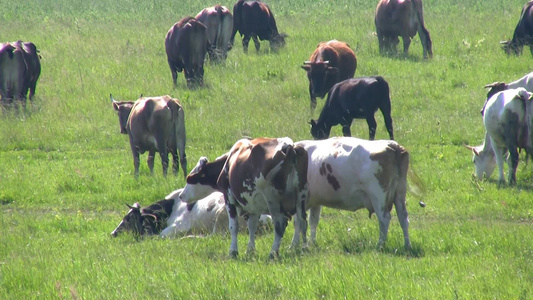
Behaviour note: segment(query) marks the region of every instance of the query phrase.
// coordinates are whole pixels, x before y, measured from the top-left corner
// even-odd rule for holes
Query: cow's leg
[[[379,249],[383,248],[387,240],[388,230],[390,222],[391,216],[390,212],[385,209],[387,208],[383,207],[380,207],[379,210],[380,211],[376,210],[376,214],[378,218],[379,222],[379,226],[380,232],[378,246]]]
[[[166,178],[169,162],[168,155],[168,151],[166,146],[166,142],[164,138],[160,137],[156,139],[157,147],[161,158],[162,164],[163,174]],[[153,173],[153,170],[150,171]]]
[[[150,171],[150,174],[153,175],[154,161],[155,151],[150,150],[148,154],[147,163],[148,166]]]
[[[389,98],[389,104],[386,105],[386,107],[382,107],[381,109],[384,119],[385,125],[389,134],[389,136],[390,140],[394,140],[393,127],[393,123],[391,115],[390,100]],[[376,126],[377,128],[377,123]]]
[[[247,254],[251,254],[255,253],[255,236],[257,229],[259,221],[259,215],[254,214],[250,214],[247,223],[249,234],[249,240],[247,248]]]
[[[321,206],[314,206],[316,207],[312,207],[309,211],[309,217],[310,235],[310,239],[313,244],[316,244],[317,227],[319,222],[321,211]]]
[[[342,128],[343,136],[347,137],[351,137],[351,131],[350,126],[351,128],[351,122],[350,122],[347,124],[342,125]]]
[[[404,244],[406,249],[409,250],[411,249],[411,244],[408,231],[409,223],[408,217],[408,213],[406,207],[405,198],[406,192],[406,188],[402,191],[400,187],[397,188],[395,199],[395,207],[398,219],[402,229],[404,237]]]
[[[513,185],[516,184],[516,176],[517,168],[519,161],[519,155],[516,147],[510,147],[508,148],[509,152],[508,164],[509,172],[508,179],[509,185]]]
[[[410,46],[411,41],[411,37],[410,39],[409,35],[404,35],[403,37],[402,35],[403,45],[403,51],[406,56],[408,55],[408,51]]]
[[[494,151],[496,162],[498,166],[499,172],[499,180],[498,187],[505,186],[505,181],[504,168],[503,163],[504,165],[504,159],[503,157],[506,152],[506,148],[499,147],[493,142],[495,141],[491,141],[492,146]]]
[[[313,94],[312,89],[313,91],[313,87],[311,83],[311,81],[309,85],[310,103],[310,107],[311,115],[312,115],[316,107],[317,103],[316,98]]]
[[[281,213],[280,203],[273,200],[271,200],[275,198],[270,197],[267,203],[274,225],[275,236],[273,245],[272,246],[270,254],[270,258],[274,258],[279,256],[279,250],[281,243],[281,241],[288,223],[288,219]],[[303,228],[300,223],[298,225],[301,232],[303,232]]]
[[[179,170],[178,157],[177,149],[173,149],[171,150],[172,160],[172,166],[173,174],[176,176]]]
[[[377,125],[374,115],[371,111],[370,113],[367,114],[366,119],[368,125],[369,131],[369,140],[374,140],[375,138],[376,131]]]
[[[243,52],[246,53],[248,52],[248,46],[251,36],[249,35],[244,35],[243,40],[242,38]]]
[[[418,34],[421,40],[421,41],[423,48],[423,56],[426,60],[429,56],[431,59],[433,55],[432,50],[432,43],[429,32],[423,25],[420,21],[419,23],[418,28]]]
[[[130,144],[133,158],[134,164],[135,173],[135,177],[138,177],[139,173],[140,158],[140,154],[136,146],[131,142],[132,138],[130,136]]]
[[[384,37],[383,33],[379,30],[377,30],[378,43],[379,47],[379,51],[381,55],[384,55],[385,53],[385,48]]]
[[[171,71],[173,83],[175,89],[177,86],[177,69],[172,61],[169,60],[168,63]]]
[[[229,253],[230,257],[236,258],[238,255],[238,244],[237,240],[239,227],[238,220],[238,216],[236,206],[227,202],[226,207],[228,213],[229,221],[229,231],[231,235],[231,241]]]
[[[256,50],[256,52],[259,52],[260,50],[260,43],[257,36],[256,35],[252,35],[252,38],[254,42]]]

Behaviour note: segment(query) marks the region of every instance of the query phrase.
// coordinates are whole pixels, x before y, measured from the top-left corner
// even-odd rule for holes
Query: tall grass
[[[34,42],[41,51],[43,71],[37,87],[37,97],[25,112],[4,111],[0,118],[0,299],[53,298],[255,298],[442,299],[461,298],[530,299],[533,293],[532,178],[531,166],[519,165],[517,187],[498,189],[494,179],[482,182],[472,180],[471,153],[462,146],[482,143],[484,131],[479,112],[485,100],[484,85],[495,81],[512,81],[531,71],[531,58],[527,50],[521,57],[507,57],[499,47],[499,41],[511,38],[521,10],[522,1],[424,1],[425,21],[434,43],[434,59],[424,61],[419,38],[413,40],[408,56],[380,57],[373,22],[376,1],[268,1],[278,21],[278,28],[289,35],[286,48],[271,54],[265,41],[258,55],[252,46],[245,56],[238,35],[225,65],[205,65],[205,89],[187,90],[183,74],[178,75],[178,89],[173,89],[163,43],[167,30],[184,15],[193,15],[211,4],[200,1],[42,1],[30,0],[3,2],[0,14],[1,41],[25,40]],[[370,219],[365,211],[356,213],[324,209],[318,232],[318,245],[305,252],[287,249],[293,229],[288,226],[279,261],[268,261],[267,256],[273,237],[271,233],[258,237],[257,254],[232,260],[228,258],[229,236],[221,235],[170,240],[151,238],[137,241],[132,237],[108,238],[126,210],[124,203],[140,202],[146,206],[185,184],[183,176],[162,177],[159,157],[151,177],[143,155],[139,179],[133,177],[133,164],[127,136],[119,134],[118,119],[110,104],[109,93],[119,100],[132,100],[141,95],[169,94],[180,99],[185,108],[189,170],[202,155],[214,160],[242,136],[288,136],[295,140],[310,139],[308,120],[316,118],[325,100],[321,100],[313,116],[309,112],[308,82],[301,66],[319,42],[336,38],[350,43],[359,60],[356,76],[382,75],[391,87],[395,138],[411,152],[411,168],[422,179],[424,196],[408,195],[413,252],[404,251],[400,227],[393,216],[386,248],[377,251],[378,225],[375,216]],[[352,126],[353,136],[369,137],[365,120],[356,120]],[[377,114],[377,138],[388,138],[381,114]],[[240,234],[239,245],[243,250],[247,237]],[[421,200],[428,205],[424,209],[415,204]],[[334,127],[332,134],[341,135],[341,129]],[[234,2],[222,1],[230,9]]]

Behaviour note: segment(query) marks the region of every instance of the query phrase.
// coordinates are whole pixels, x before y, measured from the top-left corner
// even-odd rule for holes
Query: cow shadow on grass
[[[424,59],[424,58],[418,55],[414,54],[409,54],[411,53],[406,54],[402,52],[388,52],[380,56],[384,57],[400,61],[404,61],[417,62],[415,63],[429,61],[428,59]]]
[[[425,257],[425,252],[423,248],[416,243],[412,243],[411,249],[407,250],[403,245],[403,243],[399,244],[390,243],[386,243],[383,247],[377,247],[376,243],[372,240],[343,240],[345,241],[340,241],[340,245],[345,254],[361,254],[375,251],[393,256],[397,256],[411,258],[420,258]]]

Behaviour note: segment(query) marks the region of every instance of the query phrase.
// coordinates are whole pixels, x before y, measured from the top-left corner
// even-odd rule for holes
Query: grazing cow
[[[114,108],[118,113],[121,133],[129,135],[131,150],[133,155],[136,178],[139,173],[139,155],[146,151],[150,152],[147,160],[151,175],[153,174],[154,158],[155,152],[159,152],[162,161],[163,175],[166,176],[169,161],[168,156],[169,151],[173,158],[173,171],[176,175],[179,169],[177,152],[179,149],[180,163],[185,177],[187,174],[187,163],[185,151],[186,136],[185,129],[184,111],[179,101],[169,96],[149,97],[142,97],[136,101],[129,101],[117,102],[110,96]]]
[[[346,79],[353,78],[357,65],[357,60],[355,54],[347,43],[335,40],[331,40],[327,42],[321,42],[312,54],[309,60],[303,63],[302,68],[306,70],[309,81],[309,91],[311,99],[311,112],[313,112],[316,106],[316,97],[323,98],[331,88],[335,84]]]
[[[343,127],[342,131],[344,136],[351,136],[350,128],[353,118],[365,118],[369,127],[369,139],[373,140],[375,136],[377,124],[374,115],[377,110],[380,109],[384,117],[385,124],[391,140],[394,140],[391,112],[391,103],[389,93],[389,84],[380,76],[354,78],[345,80],[334,85],[329,92],[326,102],[317,121],[311,119],[311,133],[314,139],[324,139],[329,138],[331,127],[339,124]]]
[[[260,43],[258,39],[263,40],[269,40],[271,49],[275,51],[285,45],[285,38],[287,35],[283,33],[279,34],[274,16],[269,7],[264,3],[257,1],[249,1],[239,0],[234,6],[234,22],[233,31],[231,37],[231,42],[233,45],[236,32],[239,31],[241,37],[244,36],[242,43],[244,52],[247,53],[248,49],[248,45],[251,37],[253,39],[257,53],[260,49]]]
[[[204,70],[203,65],[208,46],[208,39],[206,26],[192,17],[185,17],[171,27],[166,36],[165,43],[165,47],[169,66],[171,70],[174,87],[177,87],[177,72],[184,72],[188,87],[193,88],[203,85],[203,80]]]
[[[405,56],[407,55],[411,40],[418,32],[423,48],[423,54],[424,58],[432,57],[432,43],[429,32],[425,27],[423,15],[423,5],[422,0],[380,0],[376,9],[375,20],[375,24],[379,43],[380,53],[383,54],[390,51],[396,52],[396,48],[399,43],[399,36],[402,37]]]
[[[137,235],[152,235],[159,234],[163,237],[169,238],[189,234],[207,234],[228,231],[228,215],[225,208],[225,204],[223,194],[219,192],[215,192],[191,205],[180,201],[179,196],[184,189],[178,189],[167,196],[163,199],[147,207],[141,208],[138,202],[132,206],[128,205],[130,209],[126,215],[111,235],[115,237],[121,232],[126,231],[130,231]],[[268,228],[272,222],[270,216],[262,214],[259,220],[261,228]]]
[[[529,92],[533,92],[533,72],[528,74],[517,80],[507,84],[503,82],[496,82],[483,86],[486,88],[490,88],[487,95],[487,100],[482,108],[481,113],[483,115],[488,100],[495,94],[502,91],[509,89],[515,89],[521,87],[525,88]]]
[[[503,49],[508,55],[512,54],[516,55],[520,55],[522,51],[524,46],[529,46],[531,54],[533,55],[533,1],[530,1],[524,5],[520,17],[520,19],[516,27],[514,32],[513,37],[510,41],[505,41],[501,42]]]
[[[183,201],[191,203],[216,190],[223,192],[229,216],[229,225],[231,236],[230,256],[238,256],[237,237],[238,220],[237,216],[243,211],[249,213],[248,226],[249,234],[248,253],[255,251],[255,233],[259,215],[269,213],[272,218],[275,230],[275,238],[270,254],[271,258],[278,256],[280,244],[290,216],[296,214],[296,221],[302,230],[304,244],[306,244],[306,235],[307,225],[305,207],[308,193],[306,176],[307,172],[307,155],[303,147],[295,146],[290,138],[271,139],[262,138],[251,140],[243,139],[238,141],[229,152],[211,162],[207,162],[207,158],[202,157],[187,178],[187,183],[181,195]]]
[[[203,9],[200,13],[197,14],[196,19],[204,24],[207,28],[207,33],[209,44],[209,48],[207,49],[211,62],[219,62],[224,61],[227,57],[227,52],[232,48],[231,37],[233,26],[233,17],[230,11],[225,6],[217,5],[216,6]]]
[[[475,170],[477,178],[482,180],[484,173],[488,179],[495,168],[494,159],[499,169],[499,185],[505,185],[505,178],[503,166],[505,153],[509,152],[510,156],[508,160],[509,168],[508,181],[510,185],[516,184],[516,173],[519,157],[517,148],[524,148],[531,154],[533,149],[531,136],[533,123],[533,116],[532,112],[533,106],[531,98],[533,94],[528,92],[523,88],[504,90],[496,94],[489,99],[486,106],[483,121],[486,131],[485,139],[483,145],[475,147],[466,146],[473,151],[473,161],[475,165]]]
[[[309,220],[312,242],[316,242],[316,231],[320,217],[321,205],[342,210],[354,211],[365,208],[369,211],[369,218],[374,212],[378,217],[380,230],[378,247],[381,247],[386,242],[392,207],[394,204],[404,237],[405,249],[411,249],[408,231],[408,214],[406,208],[407,174],[409,166],[409,152],[395,141],[385,140],[371,141],[348,137],[337,137],[324,140],[316,141],[311,140],[298,142],[294,145],[303,147],[308,154],[309,163],[307,177],[309,188],[309,199],[305,208],[310,209]],[[295,227],[294,241],[299,241],[299,229]]]

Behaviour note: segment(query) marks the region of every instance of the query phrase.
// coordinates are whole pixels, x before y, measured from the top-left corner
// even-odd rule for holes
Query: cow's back
[[[244,2],[241,9],[241,19],[240,30],[241,34],[245,35],[252,34],[256,34],[260,40],[268,40],[272,37],[274,33],[277,33],[277,29],[275,21],[269,8],[266,4],[256,1],[251,1],[249,2]]]

